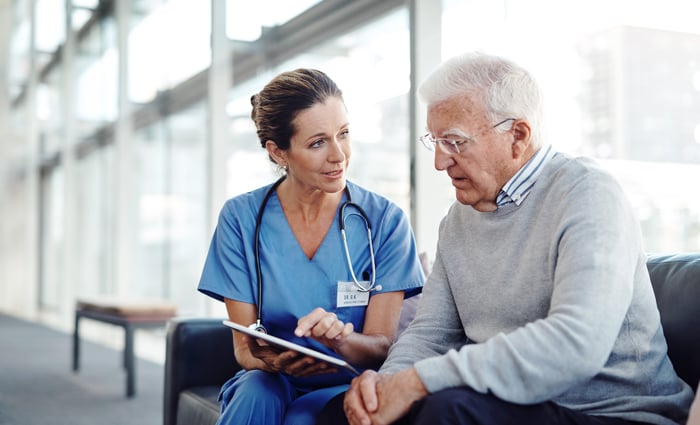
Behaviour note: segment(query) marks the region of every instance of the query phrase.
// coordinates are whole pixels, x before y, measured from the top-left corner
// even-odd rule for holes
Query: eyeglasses
[[[469,136],[461,139],[455,139],[435,138],[429,132],[419,138],[421,142],[426,148],[432,152],[435,152],[435,145],[439,146],[442,152],[449,155],[461,153],[460,147],[469,142],[473,142],[477,136],[479,137],[490,130],[496,128],[509,121],[515,121],[515,118],[508,118],[504,120],[484,130],[484,131],[473,136]]]

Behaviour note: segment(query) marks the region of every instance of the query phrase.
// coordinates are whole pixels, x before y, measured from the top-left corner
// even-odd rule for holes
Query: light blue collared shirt
[[[535,154],[503,187],[499,193],[496,200],[497,207],[501,207],[513,203],[519,206],[531,191],[536,181],[538,176],[546,163],[556,154],[551,145],[547,145],[539,149]]]

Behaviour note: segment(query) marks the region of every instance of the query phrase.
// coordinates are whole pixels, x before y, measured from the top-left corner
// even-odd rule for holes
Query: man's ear
[[[530,124],[524,120],[516,120],[513,124],[511,131],[514,137],[512,145],[512,152],[513,158],[521,158],[528,150],[531,144],[531,131]]]
[[[288,167],[287,166],[286,152],[278,147],[275,141],[269,140],[265,141],[265,147],[267,151],[270,158],[277,163],[280,167],[284,168]]]

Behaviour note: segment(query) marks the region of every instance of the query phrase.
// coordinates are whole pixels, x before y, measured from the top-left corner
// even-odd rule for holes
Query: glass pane
[[[171,140],[171,153],[169,159],[171,169],[170,178],[170,189],[168,205],[169,241],[169,279],[165,281],[165,295],[179,304],[181,311],[195,313],[197,302],[202,300],[192,296],[192,288],[199,280],[202,266],[209,242],[207,207],[207,132],[207,112],[204,104],[198,104],[170,117],[167,124]]]
[[[39,208],[43,212],[40,216],[40,237],[41,243],[40,247],[39,304],[42,308],[57,311],[61,310],[60,297],[65,288],[65,283],[63,278],[63,260],[64,244],[63,227],[64,221],[63,190],[64,184],[62,172],[59,168],[41,180],[41,199]]]
[[[57,48],[61,44],[65,41],[66,35],[65,20],[66,12],[65,0],[38,0],[36,3],[36,26],[35,24],[36,49],[40,52],[46,52],[53,53]]]
[[[84,24],[88,21],[92,14],[91,10],[85,9],[73,9],[71,17],[71,25],[73,30],[76,31],[83,27]]]
[[[74,7],[79,8],[94,9],[98,6],[99,2],[99,0],[72,0],[72,3]]]
[[[320,0],[287,0],[283,1],[273,0],[258,0],[253,2],[248,0],[226,0],[227,11],[226,30],[227,38],[244,41],[253,41],[260,37],[265,27],[273,27],[285,23],[314,5],[320,2]]]
[[[44,83],[37,86],[36,99],[36,116],[38,120],[41,134],[40,139],[40,148],[41,154],[45,157],[52,155],[59,151],[62,145],[62,138],[65,120],[64,109],[62,102],[66,99],[61,95],[62,91],[63,76],[60,68],[55,68],[46,78]]]
[[[137,275],[136,280],[139,285],[144,284],[142,291],[160,297],[166,275],[165,271],[167,243],[168,239],[166,225],[166,219],[168,204],[168,188],[167,179],[169,167],[167,163],[168,151],[165,127],[161,121],[152,125],[137,131],[133,134],[137,158],[134,173],[139,178],[135,179],[137,197],[138,219],[137,244],[136,249],[140,253],[134,257],[139,261],[135,269]]]
[[[136,246],[138,264],[135,269],[138,275],[130,292],[143,297],[167,298],[177,302],[182,313],[195,314],[197,298],[192,296],[192,288],[198,280],[209,237],[206,222],[206,142],[206,111],[203,104],[198,104],[186,110],[171,116],[160,122],[136,132],[135,137],[138,160],[135,169],[138,198],[138,226]]]
[[[516,2],[504,2],[443,0],[443,59],[468,50],[479,49],[509,57],[532,71],[542,86],[545,96],[547,128],[550,142],[560,151],[572,154],[583,154],[597,158],[622,182],[641,220],[646,248],[650,252],[700,250],[700,203],[690,194],[694,189],[693,182],[700,181],[700,28],[695,20],[700,12],[700,3],[693,0],[673,0],[669,2],[639,2],[630,0],[562,2],[551,0],[531,0]]]
[[[146,103],[153,100],[158,91],[167,90],[205,69],[209,66],[211,59],[210,41],[211,17],[210,2],[198,0],[170,0],[146,15],[141,14],[145,11],[140,10],[129,35],[129,98],[136,103]]]
[[[115,120],[117,113],[118,73],[118,58],[116,46],[116,29],[113,17],[107,17],[98,24],[92,26],[88,34],[78,43],[75,64],[77,75],[77,91],[75,95],[77,120],[78,126],[77,130],[80,138],[91,135],[99,128],[107,123]]]
[[[116,290],[113,286],[111,266],[113,255],[114,192],[113,166],[113,146],[109,145],[91,153],[77,162],[77,183],[76,216],[77,229],[76,240],[78,247],[78,252],[76,256],[80,261],[77,271],[79,277],[75,293],[87,297],[97,295],[114,294]]]
[[[32,297],[32,305],[28,305],[29,300],[27,291],[30,285],[25,284],[36,280],[36,269],[27,265],[34,266],[34,262],[29,259],[27,254],[31,253],[32,260],[36,258],[36,245],[27,237],[28,231],[34,224],[35,214],[28,213],[27,209],[23,206],[31,204],[33,199],[36,195],[31,188],[28,179],[19,176],[18,168],[13,168],[13,173],[5,172],[7,179],[0,187],[0,196],[2,196],[2,226],[0,226],[0,253],[0,269],[3,273],[2,296],[2,301],[6,312],[10,313],[14,310],[25,312],[32,309],[36,303]],[[32,296],[36,293],[36,289],[32,289]]]
[[[13,29],[9,45],[9,50],[8,93],[12,99],[19,95],[27,81],[30,71],[31,62],[30,58],[31,48],[31,26],[25,2],[19,2],[14,11]]]

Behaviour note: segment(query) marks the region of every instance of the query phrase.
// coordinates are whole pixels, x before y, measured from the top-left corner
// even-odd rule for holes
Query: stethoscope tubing
[[[287,176],[281,176],[270,188],[266,193],[262,201],[256,218],[254,246],[254,258],[256,270],[257,288],[257,315],[256,322],[249,327],[266,333],[266,329],[262,324],[262,301],[263,295],[262,286],[263,282],[259,251],[260,249],[260,231],[264,210],[269,199],[276,189]]]
[[[364,210],[358,205],[352,202],[348,190],[347,195],[348,201],[342,204],[339,214],[339,225],[344,246],[348,267],[350,271],[352,279],[357,289],[361,292],[370,292],[375,288],[376,282],[376,268],[373,245],[372,238],[371,225]],[[353,207],[358,211],[354,215],[360,216],[365,223],[367,229],[367,233],[370,256],[372,272],[371,275],[371,280],[368,286],[362,285],[355,274],[349,250],[345,228],[345,209],[350,206]]]

